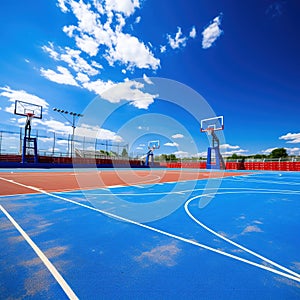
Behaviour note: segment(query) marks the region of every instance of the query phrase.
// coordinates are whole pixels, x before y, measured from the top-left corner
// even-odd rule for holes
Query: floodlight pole
[[[77,113],[71,111],[71,112],[64,110],[56,108],[53,108],[53,110],[59,113],[67,120],[70,125],[71,123],[72,128],[72,132],[71,149],[71,157],[73,157],[74,138],[75,134],[76,122],[76,118],[83,117],[83,114]],[[72,116],[72,120],[70,120],[65,116],[68,114]]]

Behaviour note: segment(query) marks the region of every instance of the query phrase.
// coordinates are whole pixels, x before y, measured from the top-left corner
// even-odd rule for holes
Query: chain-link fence
[[[128,155],[128,144],[116,142],[114,141],[90,138],[83,136],[79,136],[70,134],[53,132],[54,131],[47,131],[40,129],[33,129],[31,132],[31,137],[37,138],[37,142],[38,154],[42,156],[71,157],[94,158],[104,158],[117,159]],[[0,155],[21,155],[24,136],[24,128],[0,124]]]

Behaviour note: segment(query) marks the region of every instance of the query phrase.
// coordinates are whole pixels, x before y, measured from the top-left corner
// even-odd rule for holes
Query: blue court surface
[[[48,193],[44,192],[0,197],[0,225],[1,229],[0,242],[0,291],[1,299],[133,299],[300,299],[300,172],[256,172],[248,175],[224,178],[215,185],[213,179],[209,183],[205,180],[113,187],[94,190]]]

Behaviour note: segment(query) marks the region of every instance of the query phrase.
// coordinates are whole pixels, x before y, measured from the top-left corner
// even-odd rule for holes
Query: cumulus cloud
[[[113,88],[106,91],[101,95],[103,98],[113,103],[118,103],[122,100],[126,100],[130,102],[134,106],[140,109],[146,109],[155,101],[153,100],[159,96],[157,95],[153,95],[142,91],[144,84],[136,81],[131,81],[129,80],[122,83],[116,84]]]
[[[63,84],[75,86],[79,86],[79,85],[71,73],[67,68],[60,66],[57,67],[58,72],[54,71],[50,69],[46,70],[43,68],[40,69],[42,76],[50,80],[51,81],[61,84]]]
[[[177,151],[172,153],[174,154],[174,155],[179,158],[186,158],[190,156],[188,152],[182,151]]]
[[[190,32],[189,35],[189,37],[194,39],[194,37],[195,39],[197,34],[196,30],[195,25]]]
[[[35,120],[35,124],[36,123],[40,124],[46,127],[48,131],[58,133],[67,134],[71,134],[72,132],[72,127],[69,123],[65,123],[55,120],[51,119],[49,120]]]
[[[296,147],[292,148],[285,148],[287,151],[288,155],[294,155],[299,156],[300,154],[300,148]]]
[[[181,47],[185,47],[186,45],[187,38],[184,36],[183,35],[180,27],[176,28],[178,29],[177,33],[176,33],[174,38],[170,35],[168,34],[167,36],[169,44],[172,49],[176,49]]]
[[[271,153],[272,151],[276,149],[276,147],[274,148],[269,148],[261,151],[262,153],[267,155]]]
[[[131,15],[135,12],[136,8],[139,8],[140,6],[139,0],[121,0],[123,1],[117,0],[106,0],[106,9],[109,11],[113,11],[122,13],[126,16],[130,16]]]
[[[172,142],[168,142],[164,144],[164,146],[177,147],[179,146],[179,144],[175,142],[170,143]]]
[[[86,74],[90,76],[93,76],[99,74],[99,70],[97,69],[102,69],[103,67],[98,63],[94,62],[93,61],[91,66],[86,60],[81,57],[81,53],[83,53],[79,50],[75,50],[68,47],[66,47],[63,49],[59,47],[56,51],[54,48],[54,44],[50,42],[48,46],[43,46],[42,49],[47,53],[51,56],[50,57],[57,61],[62,61],[67,63],[70,68],[77,72],[81,72]]]
[[[162,53],[166,52],[166,47],[167,46],[163,45],[161,46],[160,47],[160,52]]]
[[[106,57],[110,65],[114,65],[115,62],[119,62],[127,66],[128,69],[131,69],[135,67],[142,69],[143,68],[150,68],[155,70],[159,67],[160,63],[159,59],[155,58],[150,50],[145,44],[140,42],[136,37],[126,34],[121,33],[117,35],[116,40],[114,47],[110,48],[105,57]]]
[[[82,86],[88,90],[93,92],[101,96],[101,95],[115,85],[116,84],[111,81],[103,81],[100,79],[97,80],[84,82],[83,81]]]
[[[218,17],[214,18],[210,25],[203,30],[202,35],[203,36],[202,43],[202,48],[205,49],[210,48],[217,39],[219,38],[223,31],[222,31],[220,27],[221,23],[221,18],[222,14],[221,13]]]
[[[109,140],[117,142],[123,142],[123,138],[114,132],[110,130],[101,128],[98,126],[94,126],[86,124],[81,124],[79,128],[78,126],[76,129],[76,135],[88,137],[92,138],[96,138],[102,140]]]
[[[300,143],[300,133],[286,133],[288,134],[279,137],[279,139],[287,141],[287,143]]]
[[[288,148],[290,147],[284,147],[284,148],[287,152],[288,155],[300,155],[300,148],[298,147]],[[270,148],[260,151],[264,154],[268,155],[274,150],[278,148],[279,147],[273,147],[275,148]]]
[[[179,134],[176,134],[172,135],[172,138],[177,139],[184,138],[184,135],[177,133]]]
[[[148,77],[144,74],[143,73],[143,77],[144,81],[148,84],[151,84],[152,86],[153,83],[149,77]]]
[[[248,150],[241,149],[240,146],[237,145],[223,144],[221,146],[220,144],[220,149],[223,156],[230,156],[234,154],[235,154],[239,155],[244,154],[248,152]]]
[[[160,60],[158,60],[146,45],[136,37],[123,31],[127,18],[131,16],[140,6],[140,0],[122,0],[124,1],[109,0],[102,2],[93,1],[93,4],[86,4],[82,1],[69,0],[68,2],[70,9],[77,19],[77,24],[64,26],[63,30],[69,37],[74,38],[78,48],[91,56],[96,56],[100,50],[104,53],[103,57],[112,65],[116,63],[125,64],[127,68],[144,68],[157,69],[160,64]],[[63,12],[67,11],[63,7]],[[64,6],[60,5],[61,8]]]
[[[68,12],[68,8],[66,6],[66,1],[64,0],[58,0],[57,6],[61,9],[61,11],[65,13]]]
[[[229,144],[222,144],[221,146],[220,144],[220,149],[240,149],[240,146],[236,146],[238,145],[234,146]]]
[[[11,102],[10,106],[4,108],[5,111],[10,113],[14,113],[14,104],[16,100],[18,100],[42,106],[44,111],[49,107],[49,103],[44,99],[37,96],[29,93],[23,90],[14,90],[8,86],[4,87],[0,87],[0,96],[8,98],[9,102]]]

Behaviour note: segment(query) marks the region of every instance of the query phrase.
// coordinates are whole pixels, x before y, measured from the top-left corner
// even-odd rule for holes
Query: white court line
[[[49,260],[46,256],[39,248],[31,239],[27,234],[21,227],[13,218],[4,208],[1,204],[0,209],[15,227],[35,252],[53,276],[64,291],[66,295],[67,295],[69,299],[79,299],[64,279],[60,274],[55,267]]]
[[[163,195],[182,194],[194,192],[206,191],[207,192],[211,190],[215,192],[215,188],[198,188],[196,189],[192,189],[177,191],[164,192],[134,193],[93,193],[89,195],[84,194],[87,196],[133,196],[137,197],[144,196],[154,196]],[[269,193],[276,193],[280,194],[284,193],[289,194],[300,194],[300,191],[295,190],[291,190],[261,189],[255,189],[255,191],[259,191],[261,194],[262,192]],[[244,192],[253,191],[253,188],[220,188],[217,190],[240,190],[242,194]],[[89,191],[90,190],[86,190],[83,192],[54,192],[57,194],[63,194],[76,196],[77,195],[82,195],[85,191]],[[103,189],[101,188],[101,190],[105,190]],[[221,193],[223,192],[219,192],[217,193]],[[129,187],[131,186],[126,186]],[[10,195],[13,196],[15,195]]]
[[[188,206],[190,202],[203,196],[203,195],[199,196],[196,196],[190,199],[185,203],[184,207],[186,212],[190,218],[203,228],[218,237],[235,246],[249,253],[278,268],[295,276],[300,278],[300,274],[297,273],[273,261],[263,256],[258,253],[251,250],[235,242],[216,232],[201,222],[196,218],[194,217],[190,211],[189,212]],[[244,193],[240,191],[238,192],[225,192],[217,193],[218,195],[223,194],[239,194]],[[269,194],[271,192],[261,192],[253,191],[251,192],[254,193],[267,193]],[[249,194],[250,191],[244,192],[248,194]],[[204,195],[208,197],[209,194]]]
[[[49,196],[89,209],[93,211],[99,212],[107,216],[144,228],[154,232],[160,233],[161,234],[199,247],[222,255],[245,263],[256,267],[282,276],[291,279],[295,281],[300,282],[300,275],[295,276],[275,269],[267,266],[250,261],[241,257],[237,256],[231,254],[220,250],[197,242],[162,230],[131,220],[93,207],[77,202],[76,201],[59,196],[42,190],[41,189],[32,187],[32,189]],[[9,181],[17,185],[24,186],[23,184],[16,182]],[[0,180],[8,181],[7,179],[0,177]]]

